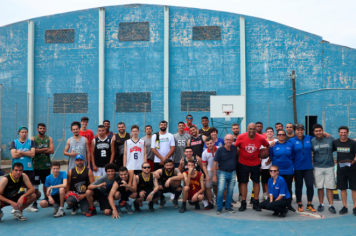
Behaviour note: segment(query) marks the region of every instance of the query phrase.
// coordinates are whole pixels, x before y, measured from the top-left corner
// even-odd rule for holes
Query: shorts
[[[34,170],[34,185],[39,185],[42,184],[40,183],[45,184],[46,177],[50,175],[51,173],[51,169],[44,169],[42,170]]]
[[[188,197],[187,200],[191,200],[192,198],[198,191],[191,191],[191,189],[188,193]],[[199,195],[204,195],[202,193]]]
[[[55,203],[60,204],[60,198],[59,194],[54,194],[56,195],[51,195],[51,196],[53,199]],[[49,201],[48,197],[43,200],[46,200],[48,202],[49,206],[54,206],[50,204]]]
[[[208,188],[212,188],[214,184],[215,185],[217,186],[218,184],[219,183],[215,182],[212,181],[213,177],[213,171],[209,170],[207,170],[209,178],[210,178],[210,182],[205,182],[205,187]]]
[[[106,174],[105,169],[105,167],[97,167],[98,169],[98,171],[93,171],[93,173],[95,181],[100,178],[100,177],[105,175]]]
[[[110,205],[108,200],[108,196],[107,196],[104,194],[98,189],[95,189],[93,190],[94,194],[94,199],[99,201],[100,206],[100,210],[103,211],[106,209],[108,209],[112,210],[111,206]]]
[[[150,164],[151,170],[151,172],[154,172],[154,161],[150,160],[148,160],[146,161]]]
[[[240,163],[239,164],[239,175],[238,180],[239,178],[239,183],[248,183],[249,181],[250,176],[251,176],[251,180],[255,183],[260,183],[260,166],[262,165],[250,166],[244,165]]]
[[[162,194],[165,193],[173,193],[173,195],[176,191],[176,188],[175,188],[171,186],[170,185],[167,189],[164,185],[165,184],[159,183],[159,185],[163,187],[163,190],[161,190]],[[179,186],[177,188],[181,187],[183,186]]]
[[[9,198],[5,198],[12,201],[16,203],[17,203],[19,199],[24,193],[20,193],[16,195]],[[4,202],[0,202],[1,203],[0,205],[0,209],[6,206],[10,206],[11,204]],[[25,197],[23,203],[21,204],[25,204],[27,200],[27,197]]]
[[[262,169],[261,174],[261,182],[265,184],[267,184],[269,179],[271,178],[271,176],[269,170],[270,169]]]
[[[160,165],[160,163],[154,163],[154,171],[158,170],[159,169],[163,168],[163,165]]]
[[[124,192],[119,191],[121,195],[120,199],[123,201],[128,201],[130,196],[131,196],[132,192],[130,191],[122,191]]]
[[[142,170],[134,170],[134,174],[137,175],[141,174],[142,172]]]
[[[84,213],[88,213],[89,211],[89,204],[86,198],[83,199],[78,202],[76,198],[73,196],[69,196],[66,200],[67,204],[69,202],[73,204],[79,204],[80,208],[83,214]]]
[[[355,168],[353,167],[344,167],[340,168],[340,167],[338,164],[337,171],[337,187],[339,190],[343,190],[350,189],[356,191],[356,179]]]
[[[32,170],[27,170],[22,172],[24,173],[28,176],[30,181],[32,185],[34,185],[35,179],[34,171]],[[25,187],[25,184],[24,185]]]
[[[334,167],[324,168],[322,168],[314,167],[314,175],[315,187],[319,189],[325,188],[328,189],[335,189],[335,176]]]
[[[175,163],[175,168],[178,168],[180,165],[180,163]]]
[[[144,196],[143,201],[146,201],[148,196],[153,190],[143,190],[146,192],[145,197]],[[152,199],[160,198],[161,194],[161,193],[162,192],[158,191],[153,195]],[[140,198],[139,193],[142,191],[144,191],[141,189],[137,191],[138,195],[137,199],[138,198]]]

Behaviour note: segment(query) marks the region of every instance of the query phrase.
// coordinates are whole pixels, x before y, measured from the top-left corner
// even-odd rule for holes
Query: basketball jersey
[[[201,172],[201,168],[198,163],[196,157],[197,156],[193,156],[193,159],[195,163],[195,169],[200,172]],[[182,171],[187,171],[188,169],[187,164],[188,166],[188,161],[187,157],[184,157],[184,170]]]
[[[75,191],[80,194],[85,194],[88,187],[90,183],[88,172],[89,174],[89,169],[85,167],[84,168],[81,172],[78,173],[76,168],[71,169],[71,170],[70,191]]]
[[[164,186],[167,180],[172,177],[175,176],[176,176],[175,171],[175,169],[173,168],[171,173],[167,173],[166,169],[164,168],[160,169],[162,170],[162,174],[160,178],[159,179],[160,183]]]
[[[50,156],[49,154],[41,153],[36,153],[33,160],[33,167],[35,170],[39,170],[50,169],[51,167],[51,161]],[[33,138],[37,149],[48,148],[49,146],[50,140],[48,136],[44,136],[44,138],[42,139],[37,135],[36,134]]]
[[[141,165],[142,165],[144,161],[144,157],[145,141],[141,139],[140,139],[136,142],[135,142],[131,139],[127,140],[126,141],[126,154],[127,159],[126,166],[128,170],[141,170]]]
[[[184,131],[185,133],[190,135],[190,126],[189,128],[185,122],[184,124],[185,128],[184,126]],[[192,126],[195,126],[193,123]]]
[[[198,137],[194,138],[195,137],[191,137],[190,142],[190,147],[192,148],[193,152],[193,156],[199,155],[197,156],[202,157],[203,149],[204,149],[204,145],[203,136],[199,134]]]
[[[111,154],[111,138],[107,137],[103,140],[101,140],[98,136],[94,141],[94,157],[95,165],[98,167],[103,167],[110,162]]]
[[[4,198],[10,198],[15,196],[18,194],[19,190],[23,185],[24,184],[23,180],[23,176],[21,174],[21,177],[16,181],[15,181],[10,173],[6,175],[3,177],[8,179],[8,182],[5,187],[2,194]]]
[[[121,168],[119,167],[123,166],[123,160],[124,148],[124,144],[126,140],[130,139],[130,134],[125,132],[124,137],[120,137],[120,134],[115,134],[115,148],[116,152],[115,153],[115,157],[114,161],[118,168]]]
[[[147,190],[149,191],[154,189],[153,176],[152,172],[151,174],[150,172],[149,175],[148,179],[144,179],[143,174],[144,173],[142,173],[138,175],[139,179],[138,184],[138,192],[144,190],[146,191]]]
[[[200,179],[202,175],[202,173],[200,172],[195,172],[197,173],[195,177],[193,179],[191,176],[190,180],[190,184],[189,185],[190,191],[197,192],[200,190],[201,190],[202,187],[200,183]],[[186,175],[188,176],[188,171],[185,171]]]
[[[87,166],[86,151],[86,146],[85,142],[86,138],[82,136],[79,140],[80,141],[76,141],[73,137],[69,138],[70,145],[69,148],[68,153],[72,153],[74,151],[77,155],[79,154],[83,156],[84,158],[85,166]],[[75,156],[69,156],[68,159],[68,170],[76,167],[75,160]]]
[[[207,137],[210,136],[210,127],[206,130],[203,129],[203,128],[199,130],[199,134],[207,136]]]
[[[17,163],[21,163],[23,166],[23,170],[26,171],[33,171],[33,162],[32,157],[31,157],[24,156],[19,158],[15,158],[12,160],[12,164]],[[32,140],[28,139],[23,143],[19,141],[19,139],[15,140],[14,141],[16,150],[19,150],[24,152],[32,150],[31,149],[31,141]]]

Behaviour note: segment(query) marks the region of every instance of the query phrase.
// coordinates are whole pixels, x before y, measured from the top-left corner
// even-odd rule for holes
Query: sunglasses
[[[148,166],[145,166],[141,168],[145,169],[150,169],[152,167]]]
[[[194,118],[185,118],[188,120],[192,120]]]
[[[270,170],[270,172],[278,172],[278,170]]]

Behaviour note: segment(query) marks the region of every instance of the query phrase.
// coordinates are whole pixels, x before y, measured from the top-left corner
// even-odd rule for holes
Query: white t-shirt
[[[262,159],[261,162],[261,168],[264,169],[269,169],[272,165],[272,163],[271,163],[268,165],[266,165],[266,163],[269,159],[269,157],[265,159]],[[270,145],[270,143],[278,141],[278,139],[275,139],[271,141],[266,140],[269,142]],[[264,149],[266,147],[262,146],[261,145],[260,149]]]
[[[207,149],[203,152],[202,157],[202,161],[203,163],[207,162],[207,169],[208,171],[213,169],[214,160],[214,156],[218,147],[215,146],[215,149],[213,153],[208,150],[210,149]]]
[[[151,148],[156,148],[156,149],[160,154],[160,155],[164,157],[169,153],[170,149],[171,146],[175,146],[175,141],[174,136],[170,133],[166,133],[163,135],[159,134],[160,146],[158,150],[156,147],[156,134],[153,135],[151,139]],[[161,162],[161,159],[159,158],[155,155],[154,162],[157,163]],[[172,159],[172,157],[169,158]]]

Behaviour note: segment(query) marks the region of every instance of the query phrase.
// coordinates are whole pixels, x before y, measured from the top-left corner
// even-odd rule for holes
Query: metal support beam
[[[104,120],[104,113],[105,85],[105,9],[103,8],[99,8],[99,94],[98,105],[99,115],[98,120],[99,118],[99,124],[102,124]]]
[[[246,132],[247,113],[246,110],[247,105],[246,88],[246,60],[245,41],[245,19],[244,17],[240,17],[240,95],[245,96],[245,116],[241,122],[240,129],[240,133],[242,133]]]
[[[170,123],[169,116],[169,8],[168,6],[164,6],[164,120],[165,120]],[[169,127],[169,126],[168,126],[167,131],[168,133]]]
[[[28,136],[29,138],[33,136],[34,132],[34,33],[35,35],[34,28],[34,22],[32,21],[28,21],[28,54],[27,81],[28,79],[27,84],[28,102],[27,100],[28,106]]]

